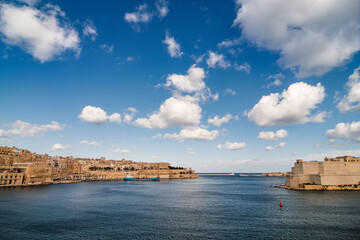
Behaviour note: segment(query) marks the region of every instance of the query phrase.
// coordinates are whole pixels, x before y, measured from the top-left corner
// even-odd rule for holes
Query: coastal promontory
[[[9,186],[22,186],[77,182],[88,181],[110,181],[123,180],[128,174],[135,178],[142,179],[158,177],[161,179],[178,179],[197,178],[198,176],[193,170],[181,167],[172,167],[170,163],[164,162],[148,163],[150,162],[137,162],[129,160],[106,160],[104,157],[100,158],[75,158],[70,156],[66,157],[58,156],[51,156],[47,154],[39,154],[23,149],[4,147],[0,147],[0,187]]]

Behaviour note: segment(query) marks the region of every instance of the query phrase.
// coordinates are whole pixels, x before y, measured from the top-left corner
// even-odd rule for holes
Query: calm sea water
[[[244,177],[234,176],[203,176],[198,179],[151,182],[96,182],[30,187],[0,189],[0,239],[288,239],[360,239],[360,192],[347,191],[315,192],[292,191],[271,187],[285,182],[283,178]],[[284,206],[280,209],[279,204],[280,198]]]

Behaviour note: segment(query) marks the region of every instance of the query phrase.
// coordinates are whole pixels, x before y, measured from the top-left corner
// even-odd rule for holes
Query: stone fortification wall
[[[344,188],[348,189],[351,188],[360,190],[360,158],[345,156],[330,159],[326,158],[324,162],[305,162],[301,160],[297,160],[291,172],[286,177],[285,185],[291,189],[306,189],[310,190],[319,189],[339,189]]]

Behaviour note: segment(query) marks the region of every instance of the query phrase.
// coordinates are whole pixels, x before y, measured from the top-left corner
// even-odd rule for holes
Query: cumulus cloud
[[[166,37],[163,41],[164,44],[168,45],[167,47],[168,53],[169,53],[171,57],[176,58],[180,58],[183,54],[183,52],[181,52],[180,45],[180,44],[176,42],[173,36],[171,36],[166,30]]]
[[[118,113],[114,113],[109,116],[108,117],[108,118],[110,122],[114,122],[120,124],[121,122],[121,115]]]
[[[140,27],[139,24],[142,23],[146,23],[150,22],[153,16],[153,13],[148,10],[148,7],[146,3],[143,3],[136,7],[136,11],[135,12],[125,13],[124,20],[129,23],[131,24],[132,28],[136,31],[140,31]]]
[[[57,151],[66,150],[72,148],[68,145],[63,145],[59,143],[57,143],[53,145],[51,149],[53,151]]]
[[[134,125],[149,128],[166,128],[176,126],[187,127],[199,125],[202,117],[201,112],[202,110],[199,104],[205,101],[209,98],[211,98],[215,101],[217,100],[219,95],[217,94],[212,95],[210,89],[206,86],[204,81],[205,75],[204,69],[192,65],[185,75],[174,74],[168,75],[165,86],[171,88],[173,96],[165,100],[161,105],[159,110],[150,115],[146,118],[138,118],[133,123]],[[187,133],[186,129],[183,133]]]
[[[125,112],[124,115],[123,119],[125,123],[131,124],[136,112],[137,112],[136,108],[132,107],[130,107],[126,110],[129,112]]]
[[[187,75],[173,74],[169,75],[166,82],[165,86],[170,87],[168,86],[172,86],[184,93],[190,93],[203,90],[205,88],[205,84],[204,80],[205,76],[205,72],[203,68],[196,67],[196,65],[192,65],[187,71]]]
[[[289,88],[281,93],[274,93],[262,97],[258,103],[246,114],[249,119],[258,125],[263,127],[286,124],[296,124],[310,122],[324,122],[324,117],[328,117],[328,113],[324,112],[319,112],[313,115],[310,115],[311,110],[315,109],[323,100],[325,96],[325,89],[319,82],[315,87],[302,82],[298,82],[289,86]]]
[[[236,91],[232,89],[228,88],[227,88],[224,93],[224,95],[230,94],[231,95],[236,95]]]
[[[0,138],[4,141],[8,141],[11,136],[29,137],[42,136],[44,132],[54,131],[58,131],[62,130],[66,126],[65,124],[61,125],[57,122],[53,121],[49,124],[42,125],[34,124],[33,124],[19,120],[18,120],[13,123],[7,126],[10,128],[6,130],[0,129]]]
[[[80,119],[87,122],[91,122],[100,125],[105,124],[108,117],[107,118],[107,113],[102,109],[98,107],[88,106],[87,106],[83,108],[82,111],[79,116]]]
[[[167,139],[174,139],[182,142],[186,139],[194,140],[207,141],[213,140],[217,138],[219,136],[219,132],[218,130],[214,130],[210,131],[204,128],[202,128],[198,126],[194,126],[190,127],[186,127],[181,130],[179,134],[173,133],[175,134],[164,134],[163,137]]]
[[[262,131],[259,134],[257,138],[264,140],[271,140],[275,141],[288,136],[288,132],[284,129],[281,129],[275,132],[269,131],[268,132]]]
[[[239,38],[235,38],[237,39],[229,40],[223,40],[222,42],[218,43],[218,48],[229,48],[240,44],[241,43],[241,39]]]
[[[238,120],[238,116],[233,116],[230,114],[226,114],[226,115],[220,118],[218,117],[220,116],[216,115],[212,118],[210,118],[208,119],[208,123],[213,125],[216,126],[220,126],[224,123],[226,123],[230,121],[231,119],[235,119]]]
[[[89,38],[93,41],[95,41],[98,35],[96,28],[94,25],[93,21],[89,20],[87,20],[84,25],[83,30],[83,35],[87,37],[91,37]]]
[[[327,130],[326,134],[329,139],[332,140],[336,138],[345,139],[349,139],[355,142],[360,142],[360,120],[359,122],[355,122],[355,121],[351,123],[338,123],[335,128],[336,129],[331,129]]]
[[[104,110],[98,107],[89,106],[85,106],[87,107],[84,107],[78,117],[83,121],[90,122],[94,123],[98,125],[104,125],[108,119],[111,122],[121,123],[121,115],[118,113],[114,113],[109,116],[107,114]]]
[[[246,145],[243,141],[242,143],[236,142],[225,142],[225,144],[219,144],[217,147],[218,150],[239,150],[245,147]]]
[[[147,118],[139,118],[133,123],[137,126],[148,128],[165,128],[175,126],[183,126],[196,125],[200,123],[201,115],[201,108],[198,104],[193,102],[175,98],[171,97],[164,102],[160,107],[159,111],[153,114]]]
[[[290,1],[286,0],[270,1],[255,0],[251,1],[245,0],[237,0],[237,6],[239,7],[236,18],[233,25],[241,27],[242,37],[257,45],[258,47],[267,49],[278,52],[281,56],[278,62],[281,66],[288,68],[294,71],[298,77],[304,77],[312,75],[321,75],[351,59],[352,55],[360,50],[359,11],[359,1],[355,0],[341,1],[333,0],[323,1],[319,0],[303,1]]]
[[[282,142],[274,146],[269,146],[265,147],[266,152],[267,151],[271,151],[277,148],[282,148],[287,144],[284,142]]]
[[[137,112],[136,108],[132,107],[128,107],[127,110],[133,113],[136,113]]]
[[[157,0],[155,4],[156,8],[157,9],[159,18],[163,18],[163,17],[167,16],[167,15],[169,11],[168,5],[169,3],[167,1],[163,0]]]
[[[282,79],[286,77],[281,73],[277,73],[279,74],[272,75],[267,78],[266,81],[272,81],[266,85],[266,88],[269,88],[273,86],[280,86],[282,83]]]
[[[160,158],[156,155],[151,155],[150,158],[153,159],[157,159]]]
[[[91,142],[86,140],[83,140],[79,142],[84,145],[95,146],[100,146],[100,144],[94,141]]]
[[[206,60],[207,65],[211,68],[213,68],[217,67],[225,69],[231,66],[230,62],[225,59],[224,55],[220,54],[217,54],[209,50],[208,57]]]
[[[19,0],[17,1],[25,3],[31,6],[34,6],[38,4],[41,0]]]
[[[247,73],[248,74],[249,74],[251,70],[251,66],[249,64],[245,62],[244,64],[240,64],[240,65],[235,64],[234,68],[239,71],[243,71]]]
[[[338,104],[337,107],[339,111],[343,113],[349,111],[360,111],[360,76],[359,72],[360,70],[360,66],[354,70],[353,74],[349,76],[348,82],[346,84],[348,91],[347,95],[344,96]]]
[[[10,45],[19,47],[39,61],[43,63],[44,62],[52,60],[67,50],[74,51],[77,55],[80,54],[80,49],[79,45],[80,41],[77,31],[70,25],[65,16],[65,13],[57,6],[49,4],[45,5],[41,10],[31,6],[16,6],[12,4],[0,3],[0,24],[1,40],[7,44]]]
[[[99,46],[101,47],[100,48],[106,52],[107,53],[112,53],[114,48],[114,46],[113,45],[103,44]]]
[[[125,149],[113,149],[109,151],[115,153],[120,153],[125,154],[131,152],[129,150]]]

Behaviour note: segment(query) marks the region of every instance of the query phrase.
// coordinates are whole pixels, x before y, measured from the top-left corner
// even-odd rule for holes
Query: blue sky
[[[360,102],[359,55],[360,43],[359,2],[354,0],[340,1],[186,1],[91,1],[52,1],[24,0],[20,1],[0,1],[0,90],[0,144],[52,155],[84,157],[105,157],[109,159],[129,159],[137,161],[164,161],[176,166],[191,167],[199,172],[252,172],[289,171],[295,159],[322,160],[325,156],[360,155]]]

